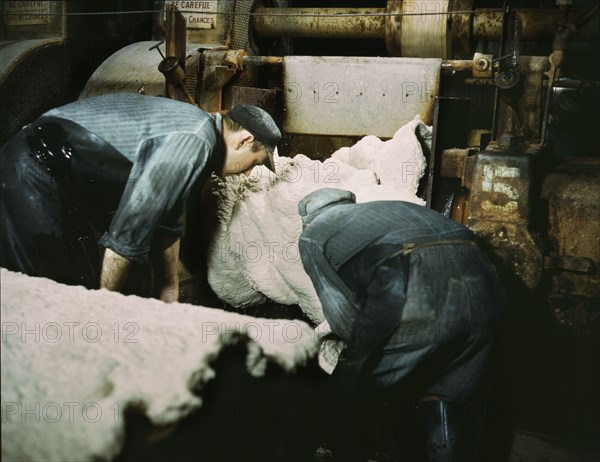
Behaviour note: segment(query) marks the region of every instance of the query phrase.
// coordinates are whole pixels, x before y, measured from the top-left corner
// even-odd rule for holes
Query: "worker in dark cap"
[[[190,104],[164,98],[120,93],[81,100],[49,111],[16,134],[1,147],[0,158],[2,168],[1,197],[1,265],[9,269],[66,283],[120,291],[135,264],[147,264],[150,253],[160,261],[161,273],[155,275],[156,296],[165,301],[176,301],[179,293],[178,267],[179,241],[183,231],[182,215],[192,186],[204,183],[212,172],[222,176],[250,172],[254,166],[264,165],[274,172],[273,152],[282,134],[268,113],[256,106],[238,105],[227,114],[209,114]]]
[[[396,403],[398,409],[407,409],[406,403],[418,407],[430,461],[441,462],[476,460],[477,434],[473,432],[467,433],[463,424],[465,405],[476,396],[482,402],[494,363],[498,313],[504,298],[501,284],[493,265],[478,247],[470,230],[428,208],[403,201],[379,201],[356,204],[353,192],[325,187],[308,195],[298,203],[304,227],[299,242],[301,259],[322,303],[324,315],[334,333],[346,344],[333,373],[338,411],[343,414],[342,424],[351,420],[348,411],[361,397],[374,396],[383,401]],[[337,446],[339,460],[354,460],[360,452],[353,443],[359,439],[342,433]],[[481,427],[482,415],[481,411],[468,416],[473,428]]]

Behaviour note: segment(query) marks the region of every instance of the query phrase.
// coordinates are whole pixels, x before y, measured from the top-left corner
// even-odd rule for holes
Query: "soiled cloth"
[[[350,367],[361,368],[348,375],[357,378],[360,373],[367,373],[373,386],[383,389],[400,388],[404,395],[414,399],[426,394],[436,395],[451,401],[462,401],[468,398],[481,382],[495,343],[498,312],[503,299],[501,285],[492,264],[474,244],[472,232],[430,209],[399,201],[380,201],[362,204],[334,203],[319,213],[301,202],[299,211],[310,218],[300,238],[300,252],[304,266],[314,284],[323,306],[324,314],[333,332],[348,344]]]
[[[128,408],[135,408],[155,425],[171,425],[202,409],[205,384],[216,376],[212,364],[226,345],[244,342],[247,348],[246,368],[253,377],[262,377],[271,363],[290,373],[316,355],[317,345],[312,329],[302,321],[255,318],[221,310],[124,295],[104,290],[92,290],[60,284],[45,278],[35,278],[1,269],[0,276],[2,287],[1,311],[2,319],[2,366],[1,370],[2,404],[2,460],[11,461],[35,460],[78,461],[112,460],[122,449],[126,435],[126,415]],[[198,435],[198,446],[202,448],[202,435]]]
[[[33,275],[43,275],[64,281],[47,268],[53,258],[45,255],[50,248],[66,260],[60,268],[79,267],[93,267],[80,252],[79,244],[68,236],[72,218],[85,228],[87,219],[103,213],[108,216],[97,231],[102,234],[100,244],[131,260],[143,263],[147,260],[151,244],[158,233],[178,237],[184,232],[181,219],[186,201],[192,187],[197,181],[204,181],[223,159],[220,116],[213,117],[194,106],[169,99],[132,94],[111,94],[82,100],[49,111],[5,143],[0,154],[2,165],[2,266]],[[49,118],[54,122],[64,120],[68,142],[69,123],[74,123],[121,154],[132,165],[128,175],[118,175],[119,183],[114,186],[119,193],[111,203],[98,205],[107,198],[100,197],[104,187],[103,182],[116,176],[110,167],[104,168],[105,176],[95,174],[104,160],[102,152],[98,152],[98,165],[91,164],[91,171],[71,170],[68,174],[82,176],[71,184],[87,183],[87,188],[93,191],[96,186],[99,194],[88,194],[83,204],[77,190],[65,189],[63,180],[40,166],[28,139],[35,135],[33,128]],[[29,253],[29,265],[21,265],[20,251]],[[80,154],[76,146],[69,155],[76,159]]]

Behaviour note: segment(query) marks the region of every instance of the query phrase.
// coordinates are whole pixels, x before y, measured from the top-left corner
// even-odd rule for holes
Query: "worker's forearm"
[[[100,281],[100,287],[103,288],[114,291],[119,291],[123,286],[129,273],[132,263],[131,261],[124,257],[107,248],[104,255],[102,266]]]
[[[179,260],[180,239],[176,239],[175,241],[165,241],[164,246],[165,246],[162,253],[164,274],[162,276],[162,281],[159,281],[160,285],[160,299],[165,302],[174,302],[178,301],[179,293],[179,268],[178,264]]]

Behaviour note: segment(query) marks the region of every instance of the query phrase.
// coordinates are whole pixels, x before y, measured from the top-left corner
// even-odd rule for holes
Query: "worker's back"
[[[465,227],[428,208],[407,202],[397,201],[376,201],[359,204],[344,204],[326,209],[315,218],[302,234],[301,239],[318,241],[325,243],[324,251],[331,264],[336,270],[365,247],[377,244],[398,244],[456,240],[474,240],[473,234]]]

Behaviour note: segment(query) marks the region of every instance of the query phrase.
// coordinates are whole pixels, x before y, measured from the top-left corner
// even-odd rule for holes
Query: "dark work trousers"
[[[99,288],[102,248],[97,244],[100,237],[109,227],[127,184],[133,164],[111,145],[75,122],[51,116],[42,116],[8,140],[0,149],[1,174],[0,219],[0,265],[8,269],[33,276],[46,277],[65,284],[83,286],[92,289]],[[154,296],[154,273],[151,263],[135,263],[121,292],[143,296]]]
[[[350,339],[333,376],[341,416],[350,421],[354,405],[363,399],[390,402],[400,413],[411,414],[413,406],[426,395],[432,395],[461,406],[471,402],[470,415],[465,420],[471,422],[470,439],[476,441],[480,430],[496,354],[498,306],[502,304],[501,286],[491,263],[473,242],[456,243],[451,241],[446,243],[421,244],[423,248],[404,254],[396,251],[403,246],[387,245],[371,246],[339,270],[345,282],[365,297],[361,310],[355,321]],[[360,428],[345,428],[341,437],[343,458],[350,460],[351,456],[365,457],[353,443],[359,440]],[[463,450],[464,460],[471,460],[476,447]],[[357,289],[364,286],[368,287],[364,292]]]
[[[26,138],[32,135],[32,127],[26,127],[6,142],[0,150],[1,180],[0,213],[1,265],[7,269],[35,276],[46,277],[66,284],[97,288],[99,283],[100,253],[97,244],[99,235],[94,226],[68,198],[66,192],[46,167],[40,163],[32,153]]]

